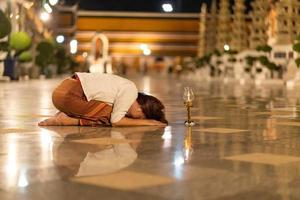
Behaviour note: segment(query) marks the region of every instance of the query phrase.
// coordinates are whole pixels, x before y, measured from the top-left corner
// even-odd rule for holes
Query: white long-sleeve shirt
[[[109,74],[95,73],[76,73],[80,81],[85,95],[88,101],[93,100],[101,101],[109,104],[113,106],[110,122],[113,123],[117,122],[124,117],[131,106],[137,98],[138,92],[136,85],[131,81],[116,75]]]

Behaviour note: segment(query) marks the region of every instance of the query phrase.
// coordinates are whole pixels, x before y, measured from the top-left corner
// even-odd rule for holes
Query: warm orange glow
[[[113,18],[100,18],[84,17],[80,17],[77,22],[77,26],[78,30],[84,31],[95,30],[99,30],[122,31],[167,31],[174,32],[172,31],[185,32],[198,32],[198,19],[193,20],[169,19],[139,19],[121,18],[117,19]]]

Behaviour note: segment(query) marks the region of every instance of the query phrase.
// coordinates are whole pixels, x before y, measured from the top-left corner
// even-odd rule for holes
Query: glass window
[[[286,58],[286,53],[284,52],[275,52],[274,55],[275,58]]]

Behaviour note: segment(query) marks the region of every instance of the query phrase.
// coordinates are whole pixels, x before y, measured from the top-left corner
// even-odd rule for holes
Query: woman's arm
[[[167,126],[167,124],[165,124],[159,121],[147,119],[136,119],[125,117],[122,118],[122,119],[117,122],[113,123],[112,122],[112,126]]]

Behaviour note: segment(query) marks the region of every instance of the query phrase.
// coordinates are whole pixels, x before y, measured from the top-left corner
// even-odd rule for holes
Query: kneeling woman
[[[163,126],[167,124],[167,120],[165,119],[164,106],[158,99],[152,96],[141,93],[138,93],[137,89],[134,83],[127,79],[115,75],[95,73],[77,73],[70,78],[65,79],[53,92],[52,99],[54,106],[60,111],[54,116],[39,123],[40,126],[51,126],[68,125],[91,126],[102,125],[123,126],[146,125],[152,125]]]

